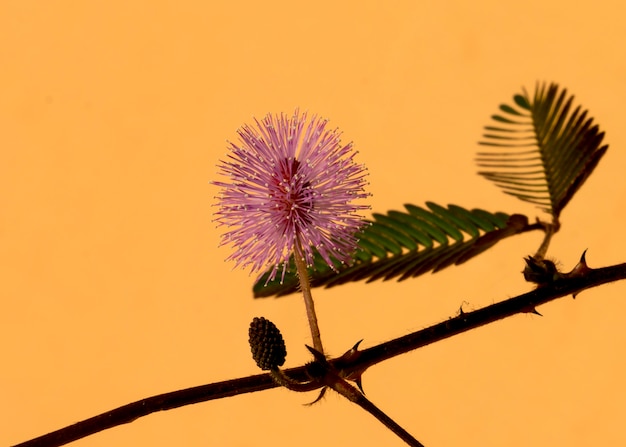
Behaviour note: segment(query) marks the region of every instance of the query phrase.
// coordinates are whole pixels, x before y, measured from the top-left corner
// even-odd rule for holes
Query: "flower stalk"
[[[301,289],[306,307],[307,317],[311,333],[314,348],[320,353],[324,353],[317,317],[311,291],[311,287],[305,259],[302,251],[300,238],[296,239],[294,258]]]

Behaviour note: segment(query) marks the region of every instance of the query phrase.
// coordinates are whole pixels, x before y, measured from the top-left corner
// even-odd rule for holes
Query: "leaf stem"
[[[545,233],[544,238],[534,257],[535,258],[541,260],[545,259],[546,254],[552,238],[557,231],[558,231],[560,227],[560,223],[558,217],[554,216],[552,223],[548,223],[541,221],[538,223],[542,224]]]

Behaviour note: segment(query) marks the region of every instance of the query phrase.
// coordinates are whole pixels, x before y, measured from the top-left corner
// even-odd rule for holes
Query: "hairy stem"
[[[314,348],[320,353],[324,353],[322,342],[313,300],[311,290],[310,282],[307,270],[300,238],[296,238],[294,258],[298,276],[305,303],[308,321],[311,332],[313,344]]]
[[[552,238],[557,231],[558,231],[560,227],[560,223],[558,217],[554,217],[552,223],[539,222],[543,225],[545,234],[543,240],[534,257],[541,260],[546,258],[545,257]]]
[[[298,392],[302,392],[311,391],[320,388],[321,384],[317,382],[313,381],[309,381],[301,382],[293,379],[288,376],[281,369],[277,368],[270,371],[270,374],[275,382],[280,385],[290,390]]]
[[[347,373],[354,371],[361,372],[378,363],[433,343],[520,313],[532,313],[536,307],[558,298],[570,295],[575,296],[583,290],[620,279],[626,279],[626,263],[618,265],[590,270],[579,276],[561,279],[545,286],[540,287],[532,291],[491,305],[471,312],[461,312],[456,316],[424,329],[360,351],[359,358],[346,369]],[[334,365],[339,369],[343,369],[340,365]]]
[[[316,383],[321,383],[327,387],[331,388],[352,402],[355,403],[378,419],[384,425],[395,434],[412,447],[424,447],[420,442],[411,435],[403,428],[368,399],[361,391],[349,383],[340,375],[338,370],[326,358],[323,354],[308,346],[307,347],[313,355],[315,359],[315,363],[309,364],[309,374],[316,379]],[[319,401],[327,388],[323,388],[321,394],[313,403]],[[357,349],[359,342],[348,353],[353,355],[352,351]],[[345,359],[346,355],[340,358]]]
[[[575,295],[583,290],[615,281],[626,279],[626,263],[597,269],[591,269],[576,277],[562,279],[548,287],[542,287],[524,294],[486,307],[473,312],[464,313],[427,328],[366,349],[346,359],[340,358],[328,362],[345,377],[361,373],[369,367],[385,360],[484,325],[523,312],[527,312],[534,307],[564,296]],[[269,374],[258,374],[251,376],[227,380],[161,394],[136,401],[19,444],[13,447],[58,447],[107,429],[128,423],[156,412],[169,410],[188,405],[279,387]],[[301,381],[310,380],[306,365],[285,370],[289,377]]]
[[[360,397],[354,402],[374,416],[390,430],[411,447],[424,447],[424,445],[422,444],[409,433],[364,396],[360,393]]]
[[[391,431],[411,447],[425,447],[421,443],[372,402],[363,394],[349,383],[335,374],[331,373],[333,377],[331,377],[331,382],[329,386],[352,402],[358,405],[377,419]]]

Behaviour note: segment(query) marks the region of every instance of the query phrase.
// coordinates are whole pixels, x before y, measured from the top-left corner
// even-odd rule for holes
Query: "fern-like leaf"
[[[524,89],[523,94],[514,96],[514,106],[500,105],[501,114],[493,115],[494,125],[485,127],[486,132],[480,145],[493,147],[489,152],[478,152],[477,163],[482,170],[479,174],[492,181],[506,193],[535,204],[558,219],[560,213],[593,170],[608,148],[601,145],[604,134],[579,106],[572,110],[574,97],[567,94],[567,90],[561,89],[555,84],[538,84],[532,98]]]
[[[386,214],[374,214],[369,226],[359,235],[359,241],[352,265],[336,263],[334,272],[317,254],[309,272],[312,286],[323,286],[330,287],[350,281],[388,279],[396,278],[402,280],[420,275],[429,271],[435,272],[451,265],[460,264],[486,250],[506,237],[543,227],[538,224],[528,224],[528,217],[518,214],[492,213],[479,209],[468,210],[455,205],[444,207],[427,201],[427,209],[413,205],[405,205],[406,211],[390,211]],[[253,289],[255,297],[280,296],[295,292],[299,285],[292,259],[282,284],[277,280],[266,283],[269,272],[259,279]]]

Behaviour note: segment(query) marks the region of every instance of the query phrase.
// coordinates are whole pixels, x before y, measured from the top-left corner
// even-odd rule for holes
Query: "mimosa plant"
[[[584,253],[572,271],[562,272],[547,256],[551,239],[561,226],[560,214],[605,154],[604,135],[582,107],[574,105],[574,98],[557,85],[538,83],[532,95],[525,90],[513,96],[513,104],[501,105],[479,143],[485,148],[477,154],[478,173],[518,199],[538,205],[548,218],[532,219],[522,214],[472,208],[426,202],[425,207],[407,203],[405,209],[373,214],[367,221],[359,214],[367,209],[366,169],[358,163],[351,144],[341,144],[339,131],[327,128],[327,121],[297,111],[292,115],[269,115],[252,125],[244,125],[238,132],[240,140],[230,144],[230,154],[217,166],[222,179],[211,182],[220,189],[215,220],[225,231],[221,242],[235,249],[230,258],[238,266],[262,273],[253,287],[255,297],[284,296],[299,290],[304,296],[312,341],[310,362],[300,367],[282,369],[288,351],[277,325],[263,317],[254,318],[248,331],[253,358],[264,373],[181,390],[143,399],[23,443],[19,447],[58,446],[161,410],[282,386],[295,391],[321,390],[314,404],[330,388],[367,410],[409,445],[423,445],[365,397],[360,382],[367,368],[393,357],[515,314],[537,311],[537,306],[562,296],[575,295],[584,289],[626,278],[626,263],[597,269],[588,267]],[[329,358],[324,350],[311,290],[320,286],[331,287],[362,280],[392,279],[409,280],[424,273],[462,264],[506,238],[530,231],[542,231],[545,235],[542,244],[525,259],[524,278],[534,284],[532,291],[471,312],[460,310],[458,314],[430,327],[362,350],[359,342],[338,358]]]

